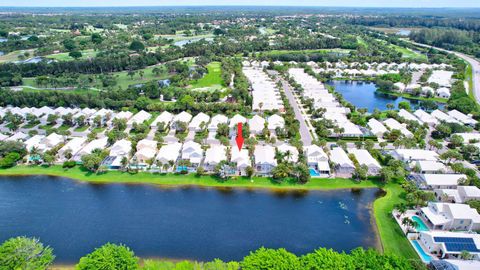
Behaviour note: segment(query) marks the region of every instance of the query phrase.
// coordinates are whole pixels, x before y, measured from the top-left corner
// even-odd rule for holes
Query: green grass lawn
[[[364,47],[368,48],[368,44],[366,43],[364,39],[358,36],[357,37],[357,42],[359,45],[363,45]]]
[[[83,125],[85,126],[75,128],[74,131],[77,132],[81,132],[85,131],[90,127],[87,125]]]
[[[415,59],[420,60],[425,60],[426,62],[427,58],[426,55],[421,54],[414,51],[408,48],[407,48],[392,44],[391,44],[388,46],[395,50],[398,52],[402,53],[402,57],[405,58]]]
[[[385,196],[376,200],[374,203],[374,215],[384,252],[395,254],[411,259],[418,259],[418,256],[411,246],[406,237],[401,230],[401,229],[394,219],[391,213],[395,205],[404,202],[404,198],[405,193],[402,187],[396,183],[390,183],[383,187],[386,192]]]
[[[350,188],[371,188],[378,187],[377,183],[374,179],[359,182],[349,179],[340,178],[328,179],[317,178],[313,179],[306,184],[297,184],[292,180],[288,180],[278,183],[269,178],[261,177],[254,177],[250,179],[243,177],[232,178],[226,181],[222,181],[213,176],[205,176],[199,177],[194,174],[183,175],[177,174],[155,174],[143,172],[136,173],[132,173],[116,171],[111,171],[104,173],[95,174],[78,167],[66,170],[59,166],[44,167],[42,166],[22,166],[24,165],[6,169],[0,169],[0,175],[46,175],[67,177],[81,181],[90,182],[113,183],[139,183],[165,185],[190,185],[201,186],[224,187],[267,188],[292,189],[315,190],[328,190]]]
[[[117,87],[119,86],[124,89],[128,88],[128,86],[138,84],[145,83],[152,80],[157,80],[164,79],[168,78],[168,73],[164,66],[156,66],[161,69],[161,71],[158,76],[152,72],[155,66],[150,67],[141,70],[144,72],[143,79],[140,75],[139,70],[135,72],[134,77],[128,76],[128,71],[116,72],[112,74],[117,78]]]
[[[464,62],[466,63],[465,78],[468,83],[468,93],[471,98],[475,100],[475,95],[473,89],[473,70],[471,64],[465,61]]]
[[[222,78],[221,62],[212,62],[207,65],[207,74],[205,74],[202,78],[195,81],[191,84],[191,88],[193,89],[202,88],[219,89],[223,87],[224,86],[224,82]]]
[[[66,53],[61,53],[53,54],[45,56],[47,58],[56,60],[61,61],[71,61],[75,59],[71,57],[70,57],[68,52],[64,52]],[[88,49],[90,50],[85,50],[81,51],[82,55],[83,56],[79,59],[84,59],[91,58],[96,56],[97,52],[92,49]]]
[[[448,101],[448,99],[436,97],[431,97],[429,98],[420,96],[416,96],[406,93],[392,92],[388,91],[384,91],[376,90],[377,91],[381,93],[382,93],[395,96],[402,97],[409,99],[416,100],[429,100],[441,103],[447,103]]]
[[[19,60],[18,56],[21,55],[22,55],[26,52],[27,52],[31,55],[29,57],[25,57],[25,59],[33,57],[33,53],[34,51],[33,49],[29,49],[27,50],[19,50],[10,52],[0,56],[0,63],[3,63],[17,61]]]

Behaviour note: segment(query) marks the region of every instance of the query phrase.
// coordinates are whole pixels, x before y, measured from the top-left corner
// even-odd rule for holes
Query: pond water
[[[373,112],[375,108],[376,108],[382,111],[387,109],[387,104],[393,104],[396,109],[401,101],[406,101],[410,103],[413,109],[418,103],[418,101],[412,100],[407,99],[402,97],[398,97],[391,95],[376,92],[377,87],[374,82],[352,81],[345,81],[337,80],[335,81],[328,81],[327,84],[335,87],[335,90],[343,95],[344,98],[358,108],[366,108],[369,112]]]
[[[398,35],[405,36],[409,36],[411,32],[411,30],[405,29],[400,29],[397,33]]]
[[[188,39],[182,40],[175,42],[174,41],[174,45],[181,47],[182,47],[187,44],[200,41],[200,40],[205,39],[207,41],[213,41],[213,38],[191,38],[193,39]]]
[[[39,238],[44,243],[54,248],[57,263],[74,263],[82,256],[107,242],[123,243],[129,246],[141,257],[158,257],[180,259],[211,260],[215,258],[226,260],[239,260],[261,246],[276,248],[283,247],[297,254],[303,254],[319,247],[326,247],[348,251],[358,246],[373,247],[378,243],[371,217],[370,206],[374,199],[383,194],[380,189],[365,189],[357,190],[277,192],[264,190],[198,188],[194,187],[162,188],[152,185],[92,184],[77,182],[69,179],[44,176],[0,177],[0,243],[11,237],[24,235]]]

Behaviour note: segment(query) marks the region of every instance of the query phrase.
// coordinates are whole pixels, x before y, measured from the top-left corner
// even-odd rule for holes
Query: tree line
[[[108,243],[81,257],[75,267],[79,270],[91,270],[95,269],[110,270],[134,270],[138,269],[151,270],[254,270],[319,270],[328,269],[347,270],[366,269],[377,270],[389,269],[406,270],[427,269],[421,262],[408,260],[393,254],[382,254],[373,249],[356,248],[349,253],[337,252],[332,249],[320,248],[304,255],[298,256],[282,248],[278,249],[272,249],[263,247],[251,252],[240,261],[223,262],[220,258],[209,262],[184,261],[176,262],[157,260],[140,260],[130,248],[124,245]],[[54,251],[51,247],[43,245],[37,238],[15,237],[4,242],[0,247],[0,270],[21,269],[31,269],[42,270],[47,269],[53,264],[55,259]]]

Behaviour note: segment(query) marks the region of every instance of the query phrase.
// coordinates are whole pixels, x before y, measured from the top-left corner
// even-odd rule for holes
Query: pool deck
[[[423,263],[428,264],[433,260],[435,259],[434,257],[429,255],[425,250],[425,249],[420,241],[416,240],[409,240],[410,243],[419,256]],[[420,249],[422,250],[419,250]]]

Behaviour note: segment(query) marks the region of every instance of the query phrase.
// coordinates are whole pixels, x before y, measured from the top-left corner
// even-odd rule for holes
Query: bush
[[[12,238],[3,243],[0,247],[0,270],[15,269],[47,269],[52,263],[55,257],[53,254],[53,250],[49,247],[45,247],[37,238],[18,237]]]
[[[76,269],[81,270],[85,270],[102,269],[106,270],[123,269],[123,270],[138,269],[138,259],[131,250],[127,247],[123,245],[119,245],[108,243],[97,249],[91,253],[81,258],[79,262],[76,267]]]
[[[76,162],[74,161],[65,161],[62,166],[64,168],[72,168],[76,166]]]

